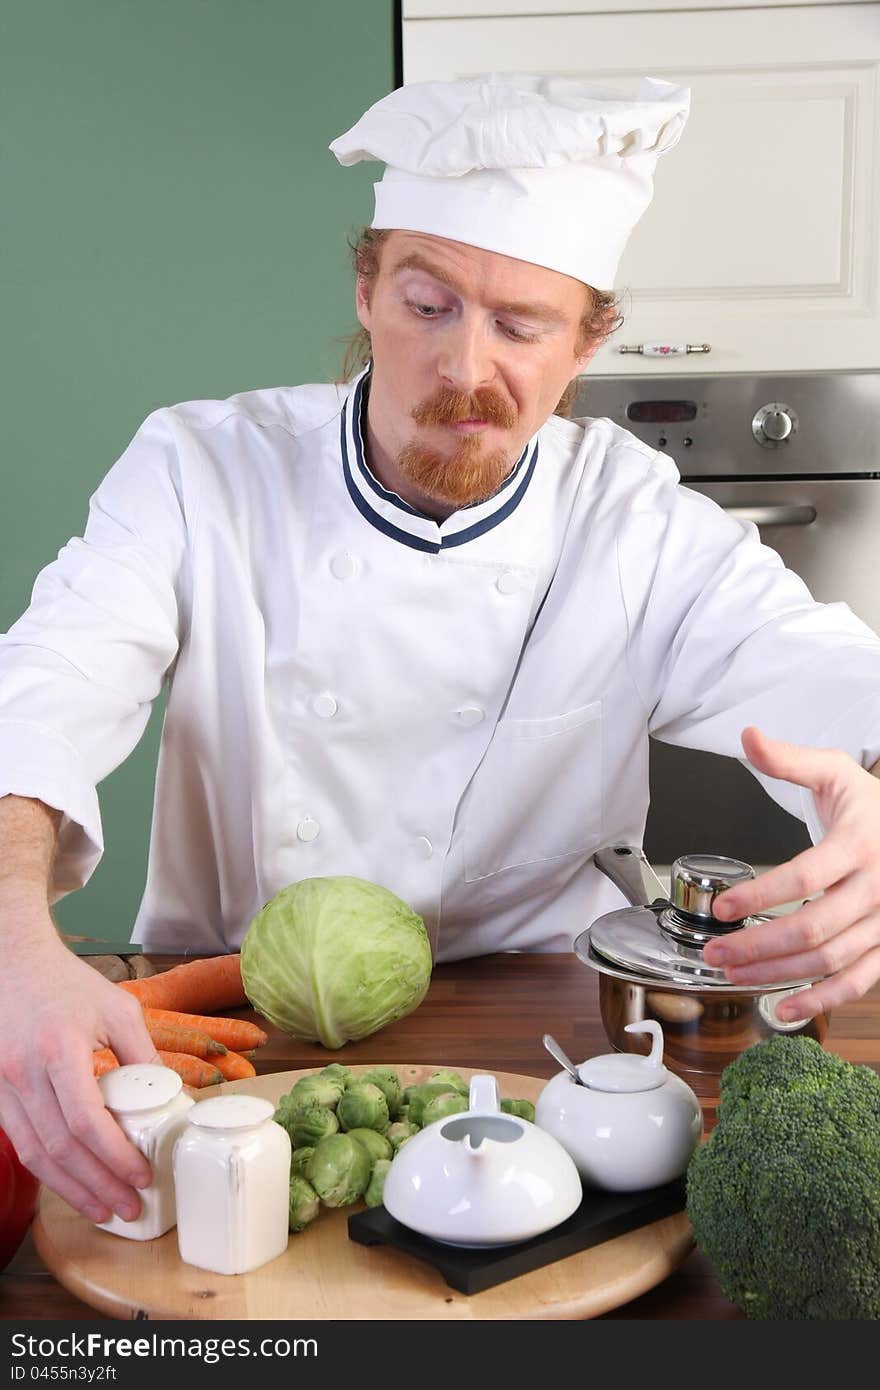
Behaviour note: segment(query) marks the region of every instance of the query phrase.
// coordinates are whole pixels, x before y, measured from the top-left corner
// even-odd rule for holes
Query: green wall
[[[279,384],[326,379],[339,371],[340,339],[355,325],[346,238],[371,216],[375,164],[341,170],[326,145],[394,84],[394,4],[384,0],[0,0],[0,277],[2,545],[0,552],[0,630],[5,631],[27,604],[34,576],[84,524],[89,496],[149,412],[162,405]],[[64,932],[128,941],[144,880],[161,709],[157,708],[138,750],[100,788],[107,851],[89,886],[60,903],[56,915]]]

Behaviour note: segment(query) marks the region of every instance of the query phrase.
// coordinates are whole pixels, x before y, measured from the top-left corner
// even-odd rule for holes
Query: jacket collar
[[[418,550],[435,554],[465,544],[499,525],[520,505],[531,482],[538,456],[537,435],[530,440],[507,479],[489,499],[458,510],[440,524],[382,486],[369,469],[364,446],[370,366],[354,380],[343,406],[341,418],[341,455],[344,478],[351,499],[365,520],[391,539]]]

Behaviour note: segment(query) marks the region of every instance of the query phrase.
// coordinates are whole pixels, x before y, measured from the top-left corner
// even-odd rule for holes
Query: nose
[[[444,335],[437,362],[438,372],[445,384],[457,390],[471,392],[490,383],[494,379],[495,371],[489,344],[481,324],[463,319],[450,326]]]

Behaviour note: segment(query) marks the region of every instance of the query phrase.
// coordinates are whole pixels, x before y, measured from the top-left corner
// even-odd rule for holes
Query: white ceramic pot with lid
[[[584,1193],[574,1160],[550,1133],[523,1119],[500,1111],[496,1079],[490,1075],[475,1075],[470,1082],[468,1110],[429,1125],[401,1146],[386,1176],[382,1201],[389,1214],[408,1228],[443,1243],[467,1247],[489,1247],[527,1240],[560,1224],[576,1211]]]
[[[683,1174],[702,1134],[702,1111],[696,1095],[686,1083],[662,1064],[663,1034],[658,1022],[628,1024],[628,1033],[648,1033],[652,1039],[651,1055],[613,1053],[594,1057],[577,1066],[577,1081],[566,1070],[551,1078],[536,1102],[535,1124],[554,1136],[572,1157],[584,1182],[607,1190],[627,1192],[662,1186]]]

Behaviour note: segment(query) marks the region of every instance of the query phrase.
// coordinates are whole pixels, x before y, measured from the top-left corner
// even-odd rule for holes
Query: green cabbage
[[[430,947],[423,920],[399,898],[381,886],[349,876],[304,879],[280,891],[251,921],[241,946],[241,975],[250,1004],[282,1031],[303,1040],[318,1041],[330,1050],[371,1035],[391,1022],[412,1012],[424,998],[430,981],[432,963]]]

